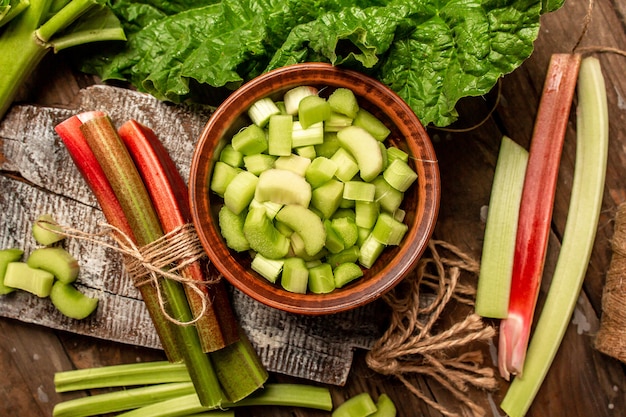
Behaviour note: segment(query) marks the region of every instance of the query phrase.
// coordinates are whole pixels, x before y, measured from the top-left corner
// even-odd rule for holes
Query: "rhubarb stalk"
[[[190,382],[189,375],[184,364],[165,361],[157,361],[153,362],[144,362],[114,365],[93,368],[68,370],[54,373],[54,384],[56,392],[63,392],[127,386],[133,386],[179,382]]]
[[[154,208],[140,176],[127,150],[109,118],[105,116],[90,119],[81,125],[81,131],[105,173],[125,213],[136,239],[136,244],[140,247],[146,246],[164,235]],[[222,403],[223,397],[216,374],[209,358],[203,351],[195,326],[175,325],[175,330],[182,344],[181,349],[184,360],[202,404],[208,406],[216,406]],[[183,288],[180,283],[168,278],[160,280],[167,307],[172,318],[180,322],[191,322],[192,316]],[[143,286],[159,284],[149,283]]]
[[[169,233],[191,222],[187,186],[167,151],[151,129],[131,119],[121,126],[118,132],[133,159],[153,202],[160,202],[154,205],[164,232]],[[185,279],[199,281],[201,285],[202,295],[187,286],[185,287],[190,306],[196,320],[195,324],[200,336],[205,352],[218,350],[239,339],[237,323],[231,307],[226,289],[222,282],[208,283],[203,272],[209,267],[197,260],[179,271]]]
[[[208,338],[204,347],[211,351],[210,357],[217,373],[225,396],[232,402],[243,399],[263,385],[268,375],[255,350],[237,323],[223,282],[219,281],[208,287],[214,310],[208,321],[216,326],[208,327],[208,331],[199,334]],[[144,180],[153,202],[158,202],[155,206],[165,232],[169,232],[189,222],[191,218],[187,186],[166,149],[151,129],[131,119],[120,127],[119,133]],[[194,269],[184,270],[191,279],[203,280],[204,276],[199,263],[193,263]],[[200,300],[196,300],[196,309],[200,309]],[[203,323],[195,323],[198,328]],[[192,297],[198,294],[191,291]]]
[[[331,412],[333,407],[331,395],[328,388],[310,385],[281,383],[267,384],[267,386],[242,401],[224,404],[224,408],[236,407],[267,406],[277,406],[298,407],[321,410]],[[145,417],[194,416],[200,413],[210,411],[200,404],[195,394],[188,394],[142,407],[121,414],[117,417]]]
[[[156,383],[140,387],[125,389],[77,398],[56,404],[53,410],[52,417],[83,417],[107,415],[141,407],[148,407],[155,403],[155,401],[165,401],[169,399],[176,399],[182,396],[191,395],[196,396],[194,385],[190,382],[177,382],[173,383]]]
[[[80,128],[84,121],[96,117],[104,117],[104,112],[86,112],[72,117],[56,126],[55,130],[64,143],[77,168],[85,180],[99,204],[108,223],[132,240],[136,242],[135,236],[124,211],[102,168],[88,144]],[[143,285],[139,289],[168,360],[172,362],[179,362],[183,360],[173,329],[173,324],[169,322],[163,314],[158,303],[159,298],[155,288],[149,285]]]
[[[97,161],[93,153],[87,144],[80,130],[83,120],[87,120],[94,117],[103,117],[105,114],[99,111],[93,111],[74,116],[55,126],[55,130],[64,143],[77,168],[89,186],[100,205],[104,215],[108,222],[135,241],[134,236],[117,198],[101,167]]]
[[[606,171],[609,138],[606,90],[599,61],[595,58],[589,57],[582,60],[578,83],[577,132],[577,145],[574,175],[569,209],[561,248],[548,294],[529,346],[523,377],[514,378],[500,406],[510,417],[521,417],[525,415],[541,385],[557,352],[570,320],[581,290],[595,239],[602,202]]]
[[[194,393],[192,384],[181,382],[179,383],[156,383],[137,388],[133,387],[69,400],[56,404],[53,410],[52,417],[84,417],[117,413],[117,417],[163,417],[208,415],[213,416],[222,416],[217,408],[203,406],[199,401],[198,396]],[[332,398],[328,388],[319,386],[300,384],[276,383],[270,384],[242,401],[223,403],[222,408],[235,408],[255,406],[275,406],[298,407],[328,411],[332,411]]]
[[[525,178],[519,215],[511,283],[511,294],[507,318],[501,321],[499,345],[499,369],[502,376],[508,380],[511,374],[522,374],[534,312],[544,267],[559,166],[568,119],[576,84],[581,58],[579,54],[554,54],[551,58],[534,128]]]
[[[480,271],[477,285],[475,307],[476,313],[484,317],[497,318],[505,318],[507,314],[510,295],[511,275],[520,203],[529,152],[509,138],[505,136],[502,139],[494,176],[486,223]]]
[[[0,6],[0,28],[8,23],[26,9],[29,5],[29,0],[15,0],[11,1],[3,1]]]
[[[60,3],[47,0],[30,0],[29,5],[3,27],[0,36],[0,102],[0,118],[1,120],[12,103],[20,87],[49,52],[56,52],[69,47],[95,41],[114,40],[126,40],[125,36],[119,22],[109,10],[102,6],[95,0],[77,0],[67,1],[64,7],[51,16],[52,6]],[[67,31],[61,36],[55,36],[77,20],[84,24],[82,27]],[[95,10],[99,13],[87,14]]]

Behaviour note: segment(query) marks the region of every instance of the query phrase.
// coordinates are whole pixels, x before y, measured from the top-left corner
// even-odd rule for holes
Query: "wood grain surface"
[[[484,232],[483,210],[488,203],[499,143],[503,133],[528,148],[547,64],[552,53],[571,51],[581,33],[588,2],[579,0],[567,0],[561,10],[543,17],[541,31],[532,56],[517,70],[503,78],[499,87],[483,97],[463,100],[459,105],[461,118],[454,128],[474,127],[466,131],[428,130],[435,144],[442,175],[442,203],[435,237],[454,244],[475,258],[480,257]],[[626,200],[626,103],[626,58],[612,53],[595,53],[601,63],[606,80],[610,116],[610,150],[603,205],[597,236],[583,289],[560,350],[527,416],[609,417],[626,416],[626,370],[624,364],[595,350],[592,344],[601,318],[602,290],[611,255],[612,220],[617,206]],[[161,359],[164,355],[158,349],[113,341],[13,318],[0,318],[0,416],[50,416],[56,402],[91,393],[56,394],[52,386],[55,371]],[[48,57],[20,96],[20,106],[46,106],[69,116],[78,105],[83,89],[98,82],[91,77],[72,71],[60,55]],[[366,348],[355,349],[351,368],[344,386],[329,384],[335,404],[359,392],[370,391],[375,397],[384,391],[396,402],[399,416],[439,416],[443,415],[416,398],[396,379],[375,373],[365,363]],[[575,117],[572,111],[561,162],[545,276],[539,302],[541,307],[556,259],[567,216],[575,153]],[[10,217],[22,216],[27,203],[46,204],[42,194],[59,193],[66,183],[35,170],[30,178],[23,178],[20,171],[7,162],[30,156],[23,150],[21,156],[0,154],[0,201],[9,193],[25,193],[24,202],[11,208]],[[580,46],[626,48],[626,3],[620,0],[595,0],[590,26]],[[428,396],[453,411],[458,411],[458,401],[437,383],[423,376],[407,376]],[[275,407],[238,409],[237,416],[321,416],[330,416],[327,412]],[[505,416],[498,407],[508,383],[500,381],[499,389],[494,392],[471,391],[469,395],[493,417]],[[0,239],[3,245],[28,231],[8,226],[4,220],[0,226]],[[310,382],[278,370],[271,375],[272,381]],[[92,201],[84,205],[95,212],[76,212],[76,216],[98,216]],[[494,345],[483,347],[488,360],[495,360]],[[441,325],[448,323],[463,311],[450,311]],[[0,137],[0,149],[7,146],[4,132]],[[43,310],[38,313],[43,320],[50,312]],[[26,133],[17,131],[15,137],[25,137]],[[323,338],[322,327],[315,331]],[[89,202],[89,194],[80,197]],[[21,124],[28,128],[28,119]],[[476,126],[488,115],[486,122]],[[112,262],[107,268],[117,268]],[[22,221],[9,224],[26,224]]]

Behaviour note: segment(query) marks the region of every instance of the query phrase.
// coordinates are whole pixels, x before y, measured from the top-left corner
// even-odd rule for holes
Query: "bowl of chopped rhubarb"
[[[252,298],[268,306],[293,313],[313,315],[331,314],[355,308],[375,300],[398,284],[416,265],[423,253],[433,232],[439,210],[440,182],[438,163],[430,138],[416,115],[402,99],[382,83],[361,73],[322,63],[304,63],[284,67],[265,73],[237,89],[211,115],[197,143],[191,165],[189,185],[193,221],[200,240],[211,261],[229,283]]]

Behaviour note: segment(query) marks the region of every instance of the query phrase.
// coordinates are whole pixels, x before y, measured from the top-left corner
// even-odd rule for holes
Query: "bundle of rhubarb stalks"
[[[603,195],[608,151],[608,115],[605,85],[599,62],[596,58],[572,54],[553,54],[548,68],[530,147],[527,151],[507,137],[503,138],[497,163],[489,206],[476,300],[476,312],[485,317],[500,319],[498,362],[500,373],[507,380],[515,376],[500,407],[510,416],[519,417],[525,415],[542,383],[555,356],[575,307],[587,269],[596,233]],[[579,94],[576,109],[576,159],[567,220],[560,250],[547,295],[535,327],[531,330],[544,268],[562,148],[576,89]]]
[[[192,382],[194,393],[202,407],[215,408],[241,400],[261,388],[268,378],[268,373],[235,319],[226,288],[202,253],[191,225],[187,186],[165,148],[151,129],[133,120],[125,123],[117,130],[108,114],[96,111],[75,115],[55,127],[77,167],[95,196],[112,231],[112,237],[119,243],[126,267],[140,292],[157,332],[169,363],[184,365],[185,377]]]

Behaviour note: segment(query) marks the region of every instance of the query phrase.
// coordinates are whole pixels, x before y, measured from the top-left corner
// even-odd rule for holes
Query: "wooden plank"
[[[152,323],[138,292],[122,269],[120,259],[111,250],[89,241],[68,239],[66,248],[79,259],[81,268],[79,286],[82,291],[91,296],[97,296],[100,300],[96,313],[85,320],[72,320],[64,316],[55,309],[48,298],[39,298],[23,292],[17,291],[5,296],[0,296],[0,315],[61,330],[72,331],[87,335],[159,349],[160,343],[154,332]],[[40,213],[51,212],[64,224],[74,225],[79,224],[84,225],[84,231],[88,233],[97,233],[97,223],[103,221],[101,212],[92,207],[79,204],[72,200],[54,195],[26,183],[0,176],[0,184],[3,192],[0,198],[0,220],[5,232],[0,237],[0,248],[15,247],[24,249],[26,256],[38,246],[30,234],[30,227]],[[84,219],[94,219],[93,223],[83,222]]]
[[[311,380],[338,385],[344,385],[347,378],[345,364],[351,363],[355,349],[369,349],[375,340],[382,332],[381,312],[385,310],[382,304],[374,303],[362,308],[325,317],[315,317],[287,314],[259,304],[239,291],[233,290],[233,301],[238,319],[264,363],[272,364],[272,371],[292,376],[295,369],[301,370],[297,373]],[[347,338],[337,337],[342,332]]]

